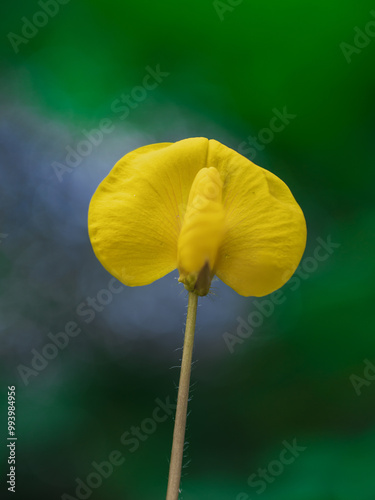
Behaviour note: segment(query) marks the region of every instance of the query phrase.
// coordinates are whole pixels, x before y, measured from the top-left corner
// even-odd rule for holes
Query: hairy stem
[[[181,474],[184,444],[188,401],[193,347],[198,297],[195,293],[190,292],[189,295],[185,334],[180,375],[177,404],[174,429],[171,455],[168,484],[167,495],[166,500],[178,500]]]

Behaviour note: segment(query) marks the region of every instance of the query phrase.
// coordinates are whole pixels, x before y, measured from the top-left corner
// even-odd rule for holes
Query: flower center
[[[215,273],[215,264],[218,251],[224,235],[224,211],[222,203],[222,181],[216,168],[210,167],[199,170],[194,180],[191,188],[181,231],[179,235],[177,261],[180,274],[179,281],[184,283],[187,289],[200,295],[207,295],[212,279]]]

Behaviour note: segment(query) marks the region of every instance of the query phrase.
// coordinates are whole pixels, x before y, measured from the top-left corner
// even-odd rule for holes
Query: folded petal
[[[206,295],[209,291],[212,278],[215,273],[215,264],[218,252],[224,233],[224,227],[225,215],[222,203],[222,182],[219,172],[213,167],[199,169],[191,187],[185,214],[178,241],[177,263],[180,274],[179,281],[184,283],[185,288],[200,295]]]
[[[291,277],[298,265],[305,249],[306,239],[306,224],[302,211],[285,183],[273,174],[254,164],[243,156],[211,139],[209,147],[208,164],[217,168],[223,181],[223,203],[226,216],[225,223],[225,235],[219,251],[216,267],[216,273],[219,278],[241,295],[246,296],[261,296],[266,295],[278,289]]]
[[[114,167],[97,189],[91,200],[88,221],[90,239],[97,258],[110,273],[126,285],[139,286],[148,284],[165,275],[177,267],[177,242],[192,183],[198,171],[206,166],[208,145],[208,140],[204,138],[192,138],[173,143],[154,144],[140,148],[124,156]]]

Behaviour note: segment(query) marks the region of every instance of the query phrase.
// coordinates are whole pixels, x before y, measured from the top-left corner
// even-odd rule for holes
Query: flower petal
[[[286,184],[273,174],[259,167],[241,155],[211,139],[208,156],[208,164],[217,168],[223,180],[223,203],[226,214],[226,233],[218,254],[216,273],[219,278],[241,295],[246,296],[261,296],[266,295],[278,289],[291,277],[298,265],[305,249],[306,239],[306,225],[303,213]]]
[[[129,286],[139,286],[148,284],[165,275],[177,267],[177,243],[185,208],[187,204],[190,188],[198,171],[206,165],[208,144],[208,140],[204,138],[192,138],[173,143],[154,144],[137,149],[124,156],[115,166],[99,186],[91,201],[89,211],[89,234],[95,254],[105,268],[120,281]]]

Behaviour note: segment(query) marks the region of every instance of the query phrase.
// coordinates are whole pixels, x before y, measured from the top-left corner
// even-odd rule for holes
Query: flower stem
[[[192,354],[193,350],[195,326],[197,309],[198,295],[190,291],[189,295],[187,316],[181,368],[175,421],[170,464],[167,494],[166,500],[178,500],[185,437],[185,433],[188,402],[190,379]]]

